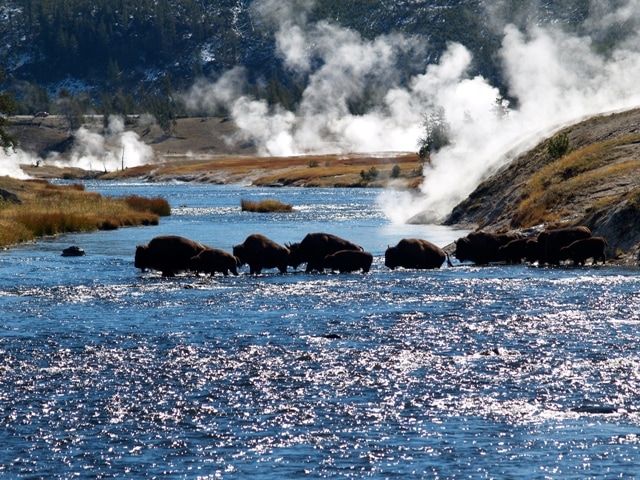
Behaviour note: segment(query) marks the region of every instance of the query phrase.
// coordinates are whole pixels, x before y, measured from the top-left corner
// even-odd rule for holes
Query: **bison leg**
[[[250,264],[250,274],[252,275],[256,275],[261,273],[261,269],[256,265],[254,264]]]

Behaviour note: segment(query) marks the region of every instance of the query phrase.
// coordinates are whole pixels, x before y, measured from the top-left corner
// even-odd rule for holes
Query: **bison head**
[[[287,244],[286,247],[289,251],[289,256],[288,265],[296,269],[300,264],[304,262],[302,258],[302,253],[300,247],[300,243],[294,243],[292,244]]]
[[[400,264],[398,256],[399,255],[397,246],[389,247],[385,252],[385,266],[392,270],[396,268]]]
[[[246,249],[244,244],[238,244],[240,245],[235,245],[233,248],[233,254],[238,260],[239,261],[238,266],[241,266],[247,263],[246,254]]]
[[[455,242],[456,246],[455,255],[459,262],[463,262],[466,260],[470,260],[473,256],[471,241],[466,237],[464,237],[459,239]]]
[[[137,245],[136,249],[134,261],[134,266],[144,271],[144,270],[150,266],[149,262],[148,253],[148,245]]]

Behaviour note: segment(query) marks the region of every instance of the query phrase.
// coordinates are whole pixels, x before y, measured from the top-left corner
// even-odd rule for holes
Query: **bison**
[[[238,275],[237,267],[241,265],[240,260],[235,256],[222,250],[207,247],[196,255],[191,258],[189,263],[190,269],[196,272],[200,272],[207,273],[213,276],[217,272],[221,273],[226,276],[231,272],[234,275]]]
[[[362,247],[349,241],[334,235],[325,233],[308,233],[300,243],[289,244],[290,256],[289,265],[296,269],[301,263],[306,263],[306,274],[316,270],[321,272],[325,269],[323,263],[326,256],[342,250],[352,250],[363,251]]]
[[[605,249],[608,244],[603,237],[590,237],[584,239],[576,240],[569,245],[561,248],[559,252],[559,259],[564,260],[572,259],[575,265],[584,265],[587,259],[592,258],[594,266],[598,260],[602,260],[603,264],[606,262]]]
[[[517,234],[511,233],[507,233],[501,234],[480,231],[470,233],[465,237],[458,239],[456,243],[455,257],[461,262],[470,261],[478,265],[486,265],[492,262],[500,262],[505,261],[504,252],[500,252],[500,247],[507,244],[509,242],[520,238]]]
[[[441,248],[428,241],[411,237],[410,239],[402,239],[396,246],[388,248],[385,253],[385,266],[393,270],[397,267],[423,269],[431,269],[440,268],[447,257],[446,252]]]
[[[357,250],[341,250],[325,257],[323,263],[324,268],[330,269],[333,271],[337,270],[341,273],[354,272],[360,270],[364,273],[370,272],[369,271],[373,261],[373,255],[368,252]]]
[[[560,249],[569,245],[575,241],[591,237],[591,230],[583,225],[578,227],[571,227],[558,229],[546,230],[540,233],[537,237],[537,242],[538,248],[537,257],[539,265],[549,264],[552,265],[560,265]]]
[[[289,249],[275,242],[260,234],[252,234],[247,237],[243,243],[233,247],[233,254],[240,259],[242,265],[249,264],[251,274],[260,274],[263,268],[278,268],[281,273],[286,273],[290,255]]]
[[[190,269],[191,259],[207,248],[205,245],[180,236],[159,236],[154,238],[146,245],[138,245],[136,249],[134,263],[135,267],[139,268],[143,271],[150,269],[161,271],[163,276],[168,277],[173,277],[177,273]]]
[[[504,245],[500,246],[498,250],[501,258],[508,263],[519,264],[525,259],[531,261],[536,256],[532,254],[532,238],[519,238],[510,241]]]

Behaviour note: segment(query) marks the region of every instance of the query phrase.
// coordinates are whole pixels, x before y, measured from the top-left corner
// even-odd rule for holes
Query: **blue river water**
[[[436,226],[392,225],[377,206],[378,191],[359,189],[266,189],[238,186],[126,183],[87,183],[87,188],[108,195],[162,195],[170,201],[174,212],[157,226],[62,236],[0,252],[0,476],[11,478],[502,478],[634,478],[640,470],[640,270],[607,265],[587,268],[552,268],[456,265],[432,271],[388,270],[383,263],[384,249],[405,237],[421,237],[443,246],[467,233]],[[169,279],[133,268],[134,247],[162,234],[179,234],[228,251],[251,233],[261,233],[280,243],[299,241],[312,230],[334,233],[360,244],[376,257],[370,274],[318,274],[265,272],[257,277],[244,272],[236,277],[184,275]],[[240,198],[259,200],[270,196],[294,205],[292,214],[255,214],[240,211]],[[88,255],[76,258],[60,257],[63,247],[80,245]]]

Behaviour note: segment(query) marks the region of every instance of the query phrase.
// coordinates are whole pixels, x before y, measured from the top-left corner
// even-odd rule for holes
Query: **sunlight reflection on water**
[[[382,257],[387,244],[426,231],[441,244],[461,234],[437,227],[388,225],[366,208],[373,200],[370,192],[353,191],[343,206],[305,209],[298,218],[242,216],[234,204],[244,190],[198,187],[190,201],[184,185],[168,193],[190,205],[156,227],[62,237],[2,253],[0,285],[0,423],[6,433],[0,455],[0,471],[14,477],[119,476],[220,476],[296,478],[304,474],[316,476],[521,477],[526,474],[570,478],[634,475],[637,466],[640,383],[640,347],[637,342],[640,281],[637,271],[606,266],[593,269],[540,269],[521,266],[457,267],[425,272],[385,269]],[[299,272],[209,278],[184,275],[171,279],[135,270],[132,260],[135,246],[161,233],[178,233],[228,247],[255,230],[274,232],[289,241],[301,239],[307,231],[341,230],[346,217],[352,225],[343,236],[358,239],[376,254],[370,274],[306,274]],[[71,243],[79,243],[90,253],[77,261],[61,260],[60,251]],[[290,196],[304,195],[311,205],[311,192],[290,192]]]

